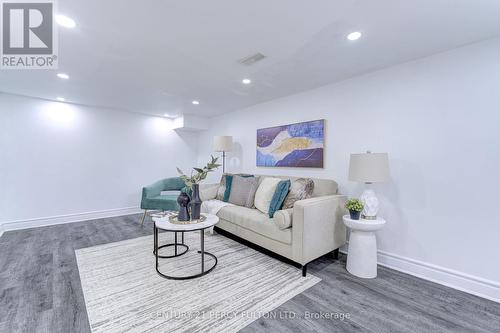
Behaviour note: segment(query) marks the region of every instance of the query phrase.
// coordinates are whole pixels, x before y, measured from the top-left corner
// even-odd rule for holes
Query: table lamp
[[[366,184],[370,184],[378,182],[385,182],[390,180],[389,172],[388,153],[373,153],[369,152],[358,154],[351,154],[350,157],[349,174],[348,179],[351,181],[362,182]],[[362,218],[372,220],[376,219],[379,206],[379,202],[372,188],[366,188],[360,198],[364,205],[362,213]]]
[[[232,150],[233,143],[232,136],[214,136],[214,151],[218,152],[222,152],[223,164],[222,162],[223,169],[223,173],[225,173],[225,153]]]

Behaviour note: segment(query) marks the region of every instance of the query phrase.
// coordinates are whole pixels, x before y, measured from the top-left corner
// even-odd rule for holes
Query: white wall
[[[104,214],[125,213],[138,210],[142,187],[162,178],[176,175],[175,166],[190,168],[196,160],[196,134],[171,131],[171,121],[167,119],[111,110],[93,108],[0,94],[0,223],[14,229],[17,224],[24,226],[37,225],[32,219],[39,219],[43,222],[62,222],[77,218],[84,219],[95,216],[95,212]]]
[[[391,183],[375,186],[383,205],[381,213],[389,222],[379,235],[379,246],[387,264],[441,282],[465,289],[480,288],[471,292],[500,300],[500,274],[499,253],[500,217],[495,211],[498,206],[500,182],[500,39],[494,39],[447,52],[306,92],[251,107],[215,118],[211,129],[199,138],[199,163],[203,162],[211,152],[212,135],[233,135],[236,143],[234,152],[229,155],[229,171],[292,175],[332,178],[339,182],[341,192],[358,197],[363,187],[347,181],[349,153],[369,151],[389,153],[392,178]],[[327,119],[325,162],[325,169],[257,168],[255,163],[256,129],[295,122],[322,118]],[[464,285],[472,281],[485,285],[470,287]]]

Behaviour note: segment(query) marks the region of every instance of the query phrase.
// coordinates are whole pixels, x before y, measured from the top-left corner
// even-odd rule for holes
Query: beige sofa
[[[274,218],[270,218],[259,210],[238,206],[227,206],[221,209],[218,213],[220,220],[216,227],[291,260],[301,266],[305,277],[308,263],[332,251],[338,257],[338,250],[346,241],[346,231],[342,219],[346,197],[338,194],[338,187],[336,181],[325,179],[313,179],[315,185],[312,198],[297,201],[293,208],[279,211],[275,213]],[[294,180],[299,177],[277,176],[267,176]],[[266,176],[260,174],[260,181]],[[218,184],[204,185],[205,186],[218,186]]]

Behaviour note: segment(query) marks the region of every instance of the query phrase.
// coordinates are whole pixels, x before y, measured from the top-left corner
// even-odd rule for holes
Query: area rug
[[[320,279],[310,274],[305,277],[301,277],[301,270],[243,245],[221,235],[213,235],[205,234],[205,250],[218,256],[218,263],[215,269],[203,277],[192,280],[168,280],[159,276],[154,268],[153,237],[149,236],[77,250],[75,251],[87,310],[92,332],[236,332],[298,294],[318,283]],[[200,270],[200,256],[197,252],[200,247],[200,232],[185,233],[185,242],[191,249],[183,256],[172,259],[160,259],[160,270],[171,275],[197,274]],[[160,233],[160,244],[173,241],[173,235],[169,233]],[[206,255],[206,267],[211,267],[213,259]],[[172,248],[166,248],[159,254],[168,255]]]

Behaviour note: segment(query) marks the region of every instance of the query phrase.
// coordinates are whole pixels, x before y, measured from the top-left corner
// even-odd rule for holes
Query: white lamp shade
[[[233,144],[232,136],[214,136],[214,151],[223,152],[221,151],[227,152],[232,150]]]
[[[390,176],[389,173],[388,153],[363,153],[361,154],[351,154],[350,159],[349,174],[348,179],[351,181],[362,182],[366,183],[383,182],[389,181]]]

